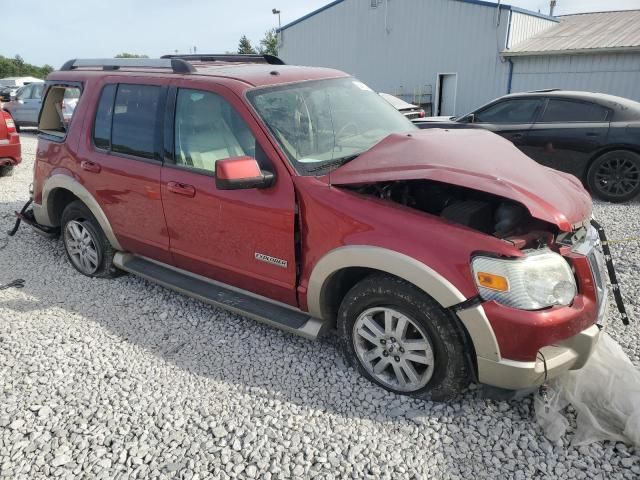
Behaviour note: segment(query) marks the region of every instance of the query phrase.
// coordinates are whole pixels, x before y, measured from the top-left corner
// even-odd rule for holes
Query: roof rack
[[[180,58],[163,58],[159,59],[137,58],[112,58],[110,59],[72,59],[64,63],[60,70],[63,71],[68,71],[80,68],[100,67],[104,70],[117,70],[121,68],[155,68],[170,69],[175,73],[196,73],[195,68],[185,60]]]
[[[175,55],[165,55],[160,58],[163,59],[169,59],[189,61],[210,62],[250,63],[264,63],[274,65],[283,65],[286,63],[276,56],[268,54],[182,54],[184,55],[177,54]]]

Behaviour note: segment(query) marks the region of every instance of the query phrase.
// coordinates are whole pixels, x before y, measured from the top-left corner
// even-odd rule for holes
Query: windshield
[[[367,150],[390,134],[408,132],[417,128],[392,106],[364,84],[353,78],[345,78],[304,82],[251,91],[247,96],[300,174],[324,173],[339,166]]]

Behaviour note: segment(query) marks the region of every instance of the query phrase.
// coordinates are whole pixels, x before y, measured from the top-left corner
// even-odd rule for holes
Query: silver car
[[[33,83],[20,88],[10,102],[4,103],[2,108],[10,113],[13,119],[17,129],[26,126],[37,126],[39,114],[42,103],[42,98],[44,87],[44,83]],[[61,122],[65,124],[69,121],[76,106],[80,95],[80,90],[77,88],[66,88],[63,102],[59,107],[59,113]]]

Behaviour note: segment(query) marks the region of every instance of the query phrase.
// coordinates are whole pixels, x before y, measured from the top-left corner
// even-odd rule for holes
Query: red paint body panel
[[[389,136],[348,164],[331,173],[331,182],[335,185],[354,184],[394,180],[427,179],[448,183],[487,192],[517,201],[527,208],[533,217],[555,224],[562,230],[570,231],[573,225],[581,222],[591,214],[591,198],[577,178],[540,165],[519,151],[512,143],[493,133],[477,129],[456,129],[452,130],[428,129],[405,135],[394,134]]]
[[[578,282],[579,294],[575,299],[572,305],[564,307],[555,307],[539,311],[523,311],[504,306],[492,301],[482,304],[492,327],[501,350],[502,357],[514,360],[527,361],[535,361],[537,353],[542,347],[566,340],[593,325],[597,317],[597,307],[596,294],[590,269],[587,259],[580,255],[572,254],[567,256],[575,269]]]
[[[235,180],[260,177],[261,173],[260,167],[255,159],[251,157],[237,157],[216,162],[216,178],[227,180]]]
[[[296,264],[294,238],[295,196],[290,174],[270,142],[251,116],[241,98],[228,89],[203,78],[176,81],[175,86],[213,92],[220,95],[235,108],[248,126],[265,153],[277,178],[275,185],[267,189],[217,190],[213,176],[168,165],[162,168],[162,196],[165,214],[171,240],[170,247],[174,263],[179,267],[291,305],[297,305],[296,290]],[[193,198],[171,193],[166,185],[171,181],[193,186],[196,190]],[[255,253],[260,253],[286,261],[288,266],[284,268],[255,260]],[[237,162],[243,167],[241,173],[246,173],[246,162],[256,166],[256,161],[243,162],[235,160],[219,162],[235,170]]]
[[[86,120],[89,126],[84,130],[72,170],[80,175],[84,186],[90,191],[101,206],[124,249],[168,263],[172,260],[169,251],[169,238],[161,200],[160,187],[161,163],[153,160],[145,160],[120,154],[110,153],[95,148],[92,141],[92,127],[99,98],[104,85],[120,81],[132,84],[138,83],[162,86],[170,82],[166,79],[131,78],[122,79],[115,76],[104,76],[84,90],[81,100],[86,108]],[[79,168],[82,161],[89,161],[99,167],[99,172],[86,170]]]
[[[470,267],[470,256],[477,251],[491,251],[504,256],[521,257],[521,252],[508,243],[463,226],[445,221],[438,217],[393,203],[380,200],[337,187],[329,187],[322,179],[300,176],[294,178],[300,204],[303,246],[301,285],[306,288],[313,268],[321,257],[331,250],[346,245],[368,245],[382,247],[405,254],[424,263],[445,277],[468,298],[477,294]]]
[[[16,131],[15,126],[9,126],[13,124],[13,122],[8,112],[2,111],[0,113],[0,166],[15,165],[21,163],[21,147],[19,134]]]

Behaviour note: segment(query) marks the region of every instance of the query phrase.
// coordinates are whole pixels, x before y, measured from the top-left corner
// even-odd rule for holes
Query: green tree
[[[278,52],[278,38],[275,29],[271,29],[266,32],[264,36],[260,41],[260,46],[258,50],[260,54],[268,54],[277,56]]]
[[[39,67],[25,62],[23,58],[19,55],[17,55],[13,58],[4,57],[0,55],[0,78],[12,76],[31,76],[43,79],[54,69],[50,65],[46,65]]]
[[[239,42],[238,50],[237,54],[254,54],[258,53],[256,51],[251,44],[249,39],[245,36],[247,35],[242,35]]]
[[[125,52],[123,52],[118,54],[113,58],[149,58],[148,55],[140,54],[136,54]]]

